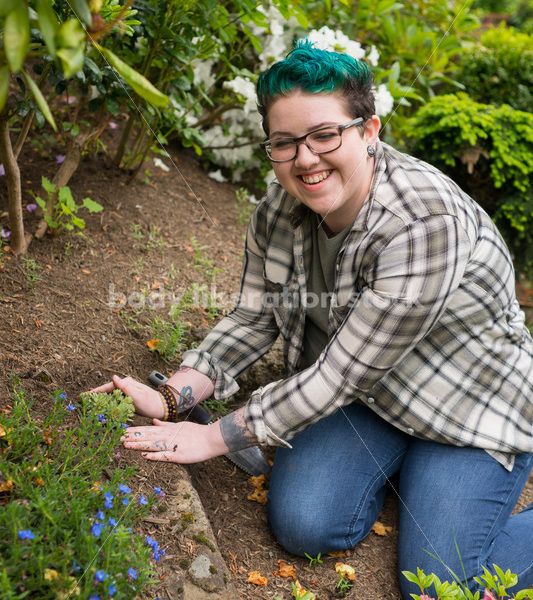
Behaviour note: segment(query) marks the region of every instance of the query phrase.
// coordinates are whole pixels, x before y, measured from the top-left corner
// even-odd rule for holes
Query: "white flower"
[[[376,47],[372,46],[369,53],[368,54],[367,59],[370,64],[374,67],[378,65],[379,56],[380,56],[378,51]]]
[[[227,182],[227,179],[224,177],[219,168],[219,170],[212,172],[211,172],[207,175],[212,179],[218,182]]]
[[[154,165],[155,167],[159,167],[161,169],[165,172],[169,172],[171,170],[170,169],[160,158],[156,157],[153,160]]]
[[[212,73],[212,69],[214,64],[214,60],[200,60],[199,59],[191,61],[191,66],[193,70],[194,76],[194,84],[197,86],[202,86],[207,89],[211,87],[216,81],[216,77]]]
[[[382,116],[389,114],[392,110],[394,105],[394,100],[392,96],[387,88],[385,84],[380,84],[375,92],[375,102],[376,114]]]

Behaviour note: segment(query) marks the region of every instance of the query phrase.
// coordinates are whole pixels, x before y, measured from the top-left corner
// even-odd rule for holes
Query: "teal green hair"
[[[269,108],[276,99],[286,95],[297,89],[310,93],[330,93],[339,92],[345,97],[348,107],[354,118],[361,116],[368,120],[374,113],[374,96],[372,91],[373,75],[367,64],[346,54],[318,49],[307,38],[296,42],[294,49],[282,60],[274,64],[259,76],[257,84],[258,109],[263,118],[263,127],[268,134],[267,116]]]

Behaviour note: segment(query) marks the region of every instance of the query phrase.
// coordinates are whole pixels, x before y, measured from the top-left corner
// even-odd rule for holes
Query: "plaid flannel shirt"
[[[510,471],[516,453],[533,451],[533,342],[515,296],[513,266],[506,246],[488,215],[451,180],[434,167],[378,142],[375,169],[370,192],[339,253],[336,265],[336,286],[331,296],[328,343],[314,365],[302,369],[306,298],[306,271],[311,255],[309,210],[275,183],[270,186],[249,224],[240,294],[236,308],[215,327],[197,349],[185,353],[183,363],[215,379],[215,397],[224,399],[239,389],[235,379],[268,350],[281,333],[288,376],[253,392],[245,408],[246,423],[262,444],[286,445],[295,434],[353,401],[363,402],[384,419],[409,435],[452,445],[484,448]]]

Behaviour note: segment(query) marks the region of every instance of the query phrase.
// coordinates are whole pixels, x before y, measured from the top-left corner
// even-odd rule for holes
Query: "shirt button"
[[[373,404],[375,401],[376,400],[372,397],[369,397],[367,401],[368,401],[369,404]]]
[[[413,435],[414,434],[414,430],[413,428],[409,428],[408,427],[407,432],[409,435]]]

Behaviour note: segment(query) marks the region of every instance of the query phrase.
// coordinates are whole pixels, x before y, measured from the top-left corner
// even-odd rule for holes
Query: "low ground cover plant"
[[[125,469],[113,469],[115,447],[124,431],[121,419],[130,416],[129,403],[116,395],[110,398],[111,412],[101,413],[100,398],[86,397],[76,404],[58,391],[54,395],[50,412],[43,420],[32,416],[32,402],[15,382],[12,404],[0,416],[0,597],[6,600],[27,598],[97,600],[108,598],[134,599],[154,581],[154,560],[159,561],[164,552],[156,541],[141,534],[138,523],[147,514],[161,492],[158,487],[151,493],[135,493],[128,484],[134,472],[132,466]]]

